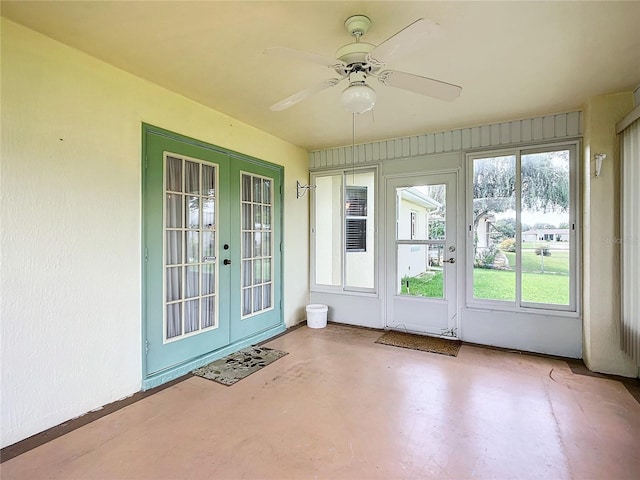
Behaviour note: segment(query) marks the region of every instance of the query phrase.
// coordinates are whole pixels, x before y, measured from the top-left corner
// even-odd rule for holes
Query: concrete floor
[[[290,354],[229,388],[195,376],[15,458],[1,465],[1,479],[285,479],[289,478],[362,479],[490,478],[579,479],[640,479],[640,405],[618,381],[573,374],[564,361],[463,345],[457,358],[377,344],[378,332],[329,324],[325,330],[298,328],[266,345],[286,351]]]

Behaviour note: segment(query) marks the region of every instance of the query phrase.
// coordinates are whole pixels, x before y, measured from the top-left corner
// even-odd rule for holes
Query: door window
[[[241,279],[242,288],[241,301],[241,309],[243,317],[256,314],[271,309],[273,304],[273,188],[273,179],[242,172],[241,177],[241,234],[242,238],[241,247],[242,268]]]
[[[216,216],[217,166],[171,154],[165,154],[164,225],[164,341],[170,341],[217,327],[216,288],[217,249],[216,238]]]

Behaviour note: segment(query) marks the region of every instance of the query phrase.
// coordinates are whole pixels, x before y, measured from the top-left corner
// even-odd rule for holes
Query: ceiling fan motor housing
[[[354,15],[347,18],[344,24],[349,34],[357,38],[362,36],[367,33],[371,25],[371,20],[367,16],[363,15]]]

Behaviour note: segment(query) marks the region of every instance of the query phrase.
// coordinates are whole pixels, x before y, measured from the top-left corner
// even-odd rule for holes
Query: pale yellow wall
[[[284,166],[285,170],[284,191],[284,313],[287,326],[305,318],[304,306],[308,303],[308,199],[295,199],[295,181],[308,178],[308,152],[272,136],[120,70],[2,18],[1,121],[1,269],[2,287],[0,291],[2,388],[2,447],[137,391],[141,388],[141,122],[150,124]]]
[[[583,290],[584,320],[583,353],[585,363],[590,370],[627,376],[638,376],[638,368],[620,348],[620,265],[619,261],[620,215],[620,164],[619,145],[614,125],[633,109],[633,96],[631,92],[599,96],[589,99],[584,110],[584,156],[582,177],[583,213],[583,268],[584,286]],[[594,156],[597,152],[608,155],[603,162],[600,176],[595,178],[595,163]]]

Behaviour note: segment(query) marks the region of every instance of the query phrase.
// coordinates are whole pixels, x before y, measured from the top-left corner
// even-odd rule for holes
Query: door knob
[[[232,263],[230,259],[224,259],[223,264],[226,265],[230,265]]]
[[[443,260],[443,263],[449,263],[454,264],[456,260],[454,259],[456,258],[451,257],[451,258],[447,260]]]

